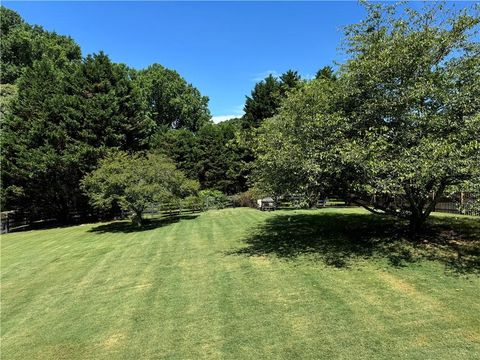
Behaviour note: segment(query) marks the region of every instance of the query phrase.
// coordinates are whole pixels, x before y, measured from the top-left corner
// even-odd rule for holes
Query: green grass
[[[378,218],[358,209],[324,209],[316,211],[295,211],[261,212],[250,209],[225,209],[175,221],[152,221],[139,232],[126,223],[96,224],[8,234],[1,239],[1,359],[138,359],[142,358],[209,359],[478,359],[480,355],[479,249],[480,220],[472,217],[435,216],[425,233],[414,243],[404,240],[402,228],[392,220]]]

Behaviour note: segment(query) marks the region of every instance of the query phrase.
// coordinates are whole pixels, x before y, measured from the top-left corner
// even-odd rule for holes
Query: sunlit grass
[[[280,211],[267,213],[249,209],[226,209],[181,219],[152,221],[139,232],[127,223],[95,224],[2,235],[1,248],[1,350],[3,359],[129,359],[152,358],[195,359],[258,359],[262,358],[305,359],[332,358],[355,359],[476,359],[480,352],[480,304],[477,297],[480,284],[478,272],[480,221],[475,217],[434,216],[425,234],[414,242],[407,240],[396,220],[378,218],[359,209],[325,209],[314,211]]]

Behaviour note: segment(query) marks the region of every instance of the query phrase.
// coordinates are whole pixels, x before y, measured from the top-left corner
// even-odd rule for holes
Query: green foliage
[[[257,190],[266,194],[303,193],[310,207],[327,194],[341,195],[370,209],[410,219],[414,228],[422,224],[446,189],[476,187],[480,178],[480,50],[475,38],[479,20],[478,13],[456,12],[437,4],[430,4],[420,11],[394,5],[368,4],[366,20],[346,28],[347,53],[351,56],[336,74],[329,65],[319,70],[314,81],[303,81],[297,72],[289,70],[277,78],[271,75],[257,84],[245,102],[245,117],[215,125],[211,123],[207,98],[174,71],[155,64],[144,70],[136,71],[112,62],[103,52],[81,59],[79,47],[70,39],[27,24],[13,11],[1,7],[2,115],[1,182],[1,206],[65,218],[72,210],[89,209],[79,184],[81,177],[95,169],[98,161],[112,148],[132,152],[151,148],[172,158],[188,178],[198,181],[203,189],[214,189],[226,194],[245,192],[253,161],[256,157],[254,177]]]
[[[17,91],[17,86],[13,84],[0,84],[0,118],[3,119],[9,113],[11,109],[11,105],[14,99],[16,98],[18,90]]]
[[[194,195],[190,195],[184,198],[185,199],[180,199],[179,204],[183,209],[187,209],[195,211],[200,211],[204,209],[204,203],[203,199],[198,196],[198,194]]]
[[[228,194],[232,194],[246,190],[246,179],[248,172],[247,163],[251,160],[250,150],[245,147],[241,139],[241,130],[238,122],[223,122],[219,124],[209,124],[204,126],[195,134],[185,129],[171,130],[157,133],[152,142],[152,148],[161,151],[174,160],[178,166],[188,177],[199,181],[203,189],[213,188]]]
[[[347,40],[352,58],[342,69],[346,102],[344,109],[346,117],[354,126],[356,143],[352,143],[352,153],[356,153],[356,157],[349,159],[358,166],[363,176],[356,181],[355,190],[360,197],[368,197],[377,193],[381,200],[373,205],[383,211],[405,217],[410,217],[413,227],[420,225],[434,208],[436,202],[447,186],[460,183],[478,176],[480,160],[480,69],[479,44],[471,37],[480,20],[478,13],[469,14],[466,10],[455,13],[436,4],[428,5],[421,13],[411,9],[401,12],[401,8],[390,6],[370,5],[367,20],[347,28]]]
[[[109,147],[118,147],[122,149],[135,150],[145,148],[149,138],[155,128],[155,124],[144,107],[141,95],[141,90],[131,81],[131,77],[134,72],[122,64],[115,64],[101,51],[99,54],[89,55],[83,61],[78,78],[82,81],[83,87],[79,96],[84,103],[83,108],[82,120],[89,129],[84,134],[93,141],[98,141],[97,146],[105,145]]]
[[[69,37],[46,31],[41,26],[33,26],[26,24],[16,12],[1,6],[0,9],[0,24],[2,36],[0,43],[0,61],[2,66],[1,83],[14,83],[20,76],[26,68],[32,66],[35,61],[47,58],[59,64],[63,64],[73,60],[80,60],[81,56],[81,52],[79,46]]]
[[[201,200],[205,209],[220,209],[225,208],[229,204],[229,200],[227,196],[219,190],[211,189],[204,189],[199,192],[198,196]]]
[[[460,185],[448,187],[446,194],[455,200],[461,213],[468,214],[475,214],[480,215],[480,176],[476,177],[478,178],[473,178],[469,181],[461,183]]]
[[[3,6],[0,6],[0,29],[2,36],[8,36],[10,32],[24,24],[24,22],[20,15],[14,11]]]
[[[285,97],[289,91],[290,91],[297,88],[301,83],[301,77],[297,71],[289,70],[284,73],[280,75],[279,79],[280,83],[280,96]]]
[[[430,5],[422,13],[407,8],[404,13],[398,13],[402,8],[377,4],[368,7],[368,15],[365,21],[347,28],[347,42],[351,58],[341,69],[338,80],[322,77],[290,95],[284,102],[278,115],[266,121],[260,132],[257,150],[257,182],[273,192],[300,191],[315,194],[328,193],[341,194],[354,200],[369,208],[409,219],[414,231],[424,222],[447,187],[477,178],[480,168],[480,61],[478,43],[473,42],[471,35],[479,21],[479,16],[462,12],[458,14],[444,11],[441,5]]]
[[[257,206],[257,198],[252,190],[248,190],[246,191],[232,196],[232,201],[234,206],[237,207],[249,207],[256,208]]]
[[[158,64],[153,64],[146,69],[138,72],[134,77],[134,81],[141,91],[143,101],[146,106],[149,115],[155,122],[157,128],[176,129],[184,128],[193,131],[197,131],[204,125],[210,122],[211,116],[208,107],[208,97],[202,96],[196,88],[189,84],[175,71],[165,68]]]
[[[244,190],[246,186],[244,162],[249,153],[242,146],[238,139],[238,130],[235,125],[227,122],[216,125],[210,125],[203,128],[199,131],[197,141],[197,151],[198,158],[196,167],[199,180],[203,188],[214,188],[226,193],[232,194]]]
[[[105,54],[101,53],[86,58],[83,62],[71,62],[61,66],[47,58],[35,62],[31,68],[26,68],[24,73],[18,81],[18,95],[11,104],[11,110],[2,123],[3,142],[2,151],[2,182],[5,187],[6,203],[9,208],[21,208],[32,212],[65,219],[73,209],[86,209],[86,200],[79,189],[79,180],[94,168],[99,158],[111,147],[129,150],[137,150],[145,147],[147,138],[152,128],[151,121],[144,115],[135,89],[129,79],[129,71],[125,66],[112,63]],[[9,191],[11,187],[22,191]]]
[[[325,66],[317,71],[315,78],[317,79],[336,80],[336,76],[334,71],[332,67],[330,66]]]
[[[254,177],[258,187],[266,193],[281,195],[288,193],[303,194],[312,199],[312,203],[323,194],[338,191],[343,181],[345,175],[341,166],[341,156],[343,147],[349,142],[345,134],[351,129],[349,125],[336,111],[334,105],[337,86],[335,82],[324,80],[314,80],[290,95],[284,102],[281,110],[278,115],[265,121],[259,131],[255,148],[256,158]]]
[[[2,94],[1,200],[3,208],[23,210],[41,217],[55,217],[66,222],[73,211],[89,211],[87,200],[80,188],[80,179],[95,168],[99,159],[111,148],[136,152],[148,147],[153,133],[159,129],[169,127],[197,130],[211,119],[207,108],[208,98],[204,97],[174,71],[155,65],[143,71],[136,72],[122,64],[115,64],[102,52],[81,59],[80,49],[70,38],[44,31],[41,27],[28,25],[14,11],[1,7],[1,38]]]
[[[130,155],[125,152],[113,152],[100,161],[98,168],[82,179],[82,187],[88,196],[92,205],[97,208],[109,209],[116,203],[124,210],[133,212],[133,222],[141,224],[143,211],[149,206],[156,204],[175,201],[180,198],[184,198],[196,192],[199,185],[194,181],[187,179],[181,171],[177,170],[173,162],[164,156],[151,154],[144,155],[140,153]]]
[[[186,129],[171,129],[169,130],[156,132],[152,138],[150,144],[150,148],[162,152],[170,158],[177,164],[178,168],[184,172],[186,176],[192,179],[197,179],[197,164],[198,158],[197,141],[198,135]]]
[[[281,98],[280,97],[280,82],[271,74],[263,80],[257,83],[252,91],[251,96],[246,98],[245,107],[244,106],[245,115],[244,117],[247,123],[252,125],[257,124],[262,120],[273,116],[280,105]]]
[[[269,118],[276,114],[281,105],[282,100],[286,97],[289,92],[300,86],[302,82],[298,72],[289,70],[280,76],[280,78],[277,78],[270,74],[263,80],[257,83],[251,93],[251,96],[247,96],[244,109],[245,113],[244,118],[246,128],[259,126],[262,120]]]

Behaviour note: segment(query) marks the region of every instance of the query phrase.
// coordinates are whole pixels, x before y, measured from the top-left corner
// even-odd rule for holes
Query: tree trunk
[[[424,224],[426,219],[426,216],[420,211],[418,212],[412,212],[412,213],[409,220],[410,234],[414,239],[417,236],[419,231],[420,231]]]
[[[142,211],[135,211],[133,216],[132,219],[133,224],[137,226],[137,227],[141,227],[143,223],[142,215]]]
[[[415,237],[421,229],[429,216],[434,209],[438,201],[443,194],[445,187],[443,184],[437,192],[436,192],[431,201],[425,208],[422,202],[421,208],[412,206],[412,212],[410,216],[410,230],[412,237]]]

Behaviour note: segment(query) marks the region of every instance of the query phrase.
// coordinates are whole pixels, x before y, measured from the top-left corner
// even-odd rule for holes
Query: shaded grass
[[[118,221],[114,222],[100,225],[94,227],[89,230],[90,232],[99,233],[129,233],[140,232],[150,230],[178,222],[182,220],[195,219],[199,215],[193,214],[186,215],[166,216],[158,218],[151,218],[143,219],[141,226],[135,225],[130,220]]]
[[[358,261],[374,257],[387,259],[391,265],[400,266],[423,259],[427,259],[440,262],[450,271],[457,273],[480,273],[480,219],[472,217],[440,215],[433,216],[414,242],[409,238],[407,224],[397,219],[369,214],[359,209],[332,209],[322,212],[289,211],[272,216],[261,226],[253,230],[246,240],[247,246],[234,253],[258,256],[273,254],[282,258],[293,258],[305,255],[311,255],[328,265],[336,267],[347,267]]]
[[[196,218],[167,223],[152,222],[156,225],[138,232],[125,229],[125,223],[97,224],[10,234],[1,237],[1,315],[2,359],[125,359],[147,358],[190,359],[254,359],[258,358],[297,359],[339,358],[344,359],[476,359],[480,351],[480,306],[478,302],[479,277],[469,268],[468,277],[457,277],[445,272],[446,262],[438,255],[427,261],[420,255],[415,262],[402,260],[403,267],[394,266],[381,246],[401,241],[401,229],[392,223],[385,227],[379,219],[355,209],[263,213],[248,208],[206,212]],[[476,218],[434,218],[424,240],[412,246],[416,249],[431,246],[437,251],[453,252],[451,241],[461,242],[461,251],[476,244],[478,227]],[[336,252],[341,253],[345,266],[330,266],[329,262]]]

